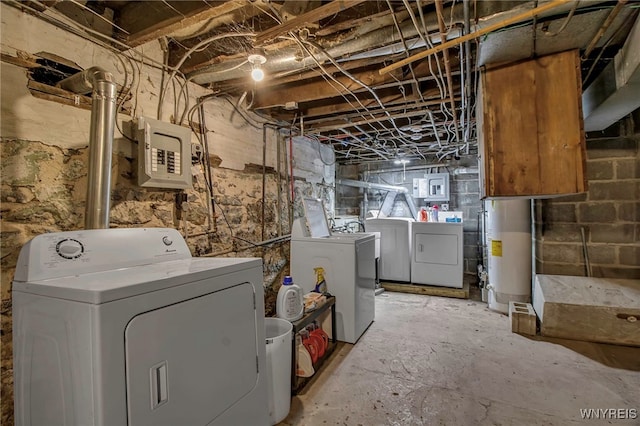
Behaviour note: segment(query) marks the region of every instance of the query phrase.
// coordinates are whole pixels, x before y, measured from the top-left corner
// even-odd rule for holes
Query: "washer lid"
[[[254,267],[261,268],[261,258],[189,258],[146,265],[95,272],[50,279],[26,282],[14,281],[13,286],[13,292],[22,292],[94,304],[100,304],[116,300],[161,290],[201,280],[230,274]],[[221,288],[229,285],[223,280],[219,280]]]
[[[320,238],[293,236],[291,237],[291,241],[316,242],[319,244],[355,244],[370,240],[375,240],[375,233],[364,233],[337,233],[327,237]]]

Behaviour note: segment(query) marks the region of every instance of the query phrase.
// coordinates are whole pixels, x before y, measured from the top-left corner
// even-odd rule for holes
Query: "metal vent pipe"
[[[116,100],[117,94],[116,85],[111,74],[98,67],[92,67],[59,82],[58,86],[69,91],[80,94],[92,93],[91,123],[90,128],[88,177],[85,213],[85,229],[105,229],[109,227],[111,176],[112,153],[116,112]]]

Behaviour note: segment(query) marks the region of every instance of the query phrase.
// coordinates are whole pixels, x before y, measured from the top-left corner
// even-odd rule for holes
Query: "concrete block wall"
[[[458,210],[463,211],[464,223],[464,253],[465,273],[470,281],[477,281],[477,265],[482,262],[482,252],[478,244],[483,240],[479,236],[479,221],[478,214],[483,207],[479,196],[479,175],[475,173],[456,174],[456,170],[465,171],[477,167],[477,160],[474,155],[464,156],[459,160],[435,165],[431,164],[423,166],[409,163],[404,170],[391,162],[356,166],[350,165],[337,167],[337,179],[365,180],[369,182],[405,187],[412,193],[414,178],[424,178],[426,173],[441,173],[448,172],[450,176],[450,193],[449,210]],[[367,211],[379,209],[387,192],[386,190],[366,189],[341,185],[336,185],[336,211],[340,214],[357,214],[362,220]],[[393,215],[410,217],[410,212],[403,196],[398,196],[394,204]],[[423,200],[415,200],[417,209],[426,206]],[[439,201],[431,204],[441,204]]]
[[[536,269],[537,273],[583,276],[588,274],[584,253],[585,245],[591,269],[591,276],[599,277],[640,279],[640,131],[634,135],[587,139],[587,164],[588,192],[571,196],[536,201],[535,208]]]

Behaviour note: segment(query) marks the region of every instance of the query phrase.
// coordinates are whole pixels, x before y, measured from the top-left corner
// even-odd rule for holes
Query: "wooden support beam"
[[[264,31],[256,36],[256,44],[260,45],[277,37],[305,26],[311,23],[317,22],[324,18],[328,17],[355,6],[362,3],[367,0],[334,0],[329,3],[303,14],[280,25],[276,26]]]
[[[475,39],[489,33],[519,22],[530,19],[537,15],[555,8],[556,8],[573,0],[555,0],[543,5],[488,26],[479,30],[457,38],[440,44],[439,45],[416,54],[385,67],[379,70],[379,74],[384,74],[406,65],[427,57],[435,53],[439,52],[467,41]]]
[[[195,11],[191,14],[186,16],[173,16],[170,18],[154,24],[142,30],[130,35],[126,39],[126,44],[131,47],[135,47],[150,41],[156,39],[169,35],[178,30],[230,13],[249,4],[249,0],[230,0],[219,5],[202,10]]]
[[[385,114],[373,118],[350,122],[343,122],[338,124],[321,126],[315,127],[311,126],[307,127],[307,132],[325,132],[347,128],[381,122],[390,120],[390,117]],[[425,110],[420,110],[399,114],[390,114],[391,118],[396,119],[414,117],[427,114]]]
[[[313,106],[306,108],[302,108],[306,121],[315,117],[344,113],[351,113],[355,111],[353,105],[346,102],[331,102],[330,104],[321,106]],[[384,95],[377,93],[383,104],[389,106],[399,104],[405,105],[408,102],[414,102],[418,100],[417,96],[408,93],[404,96],[396,89],[392,89],[383,91],[390,94]],[[366,92],[358,96],[360,103],[366,107],[378,107],[378,102]],[[359,102],[354,104],[359,107]]]
[[[256,92],[253,109],[259,109],[283,106],[288,102],[295,102],[300,103],[320,100],[322,99],[335,97],[341,94],[346,94],[348,90],[354,92],[360,92],[366,89],[362,85],[345,76],[340,76],[335,79],[340,82],[346,89],[331,80],[331,84],[324,80],[317,79],[290,87],[264,87]],[[399,71],[383,76],[373,70],[353,75],[360,81],[370,87],[403,78],[402,77],[402,71]]]
[[[395,283],[389,282],[381,282],[381,286],[387,291],[407,293],[427,295],[467,299],[469,298],[469,284],[465,282],[462,289],[456,288],[443,287],[420,285]]]
[[[369,105],[365,104],[366,107],[372,106],[367,111],[361,110],[354,111],[353,107],[349,110],[349,114],[345,114],[341,116],[343,124],[344,119],[361,118],[363,114],[372,115],[381,114],[385,112],[394,113],[398,111],[406,111],[421,108],[426,108],[444,103],[448,99],[431,99],[420,102],[414,95],[411,99],[397,97],[394,99],[390,97],[385,98],[381,98],[385,107],[381,108],[376,100],[370,100]],[[309,115],[305,109],[305,124],[309,127],[316,125],[337,123],[335,115],[319,119],[309,119]]]

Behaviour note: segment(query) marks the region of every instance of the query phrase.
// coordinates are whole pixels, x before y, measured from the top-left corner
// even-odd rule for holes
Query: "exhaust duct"
[[[92,67],[86,70],[60,81],[57,86],[63,89],[79,94],[84,94],[92,92],[92,102],[89,147],[89,157],[87,190],[85,212],[85,229],[105,229],[109,227],[111,176],[113,138],[116,114],[116,85],[111,74],[98,67]]]

